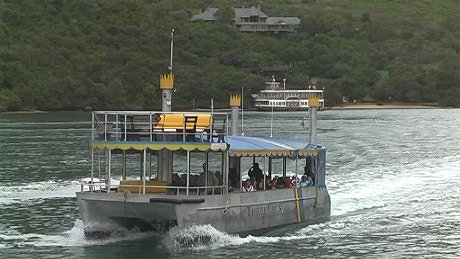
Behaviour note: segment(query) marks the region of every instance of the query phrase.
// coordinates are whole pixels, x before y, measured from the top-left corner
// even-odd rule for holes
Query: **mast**
[[[231,116],[231,134],[232,136],[236,136],[239,135],[238,132],[238,125],[239,109],[241,102],[241,98],[239,94],[231,94],[230,96]]]
[[[160,75],[160,88],[162,91],[162,111],[165,112],[171,112],[171,108],[172,104],[171,96],[174,89],[174,85],[173,64],[173,53],[174,29],[172,29],[171,34],[171,38],[170,63],[169,68],[170,72],[171,73],[167,74]]]
[[[241,104],[242,106],[242,94],[235,93],[230,95],[231,117],[231,129],[230,135],[233,136],[237,136],[239,135],[238,128],[239,108]],[[228,160],[228,164],[225,166],[227,167],[226,172],[227,184],[228,182],[228,168],[235,171],[235,172],[239,177],[240,182],[241,180],[241,158],[235,157],[228,157],[228,149],[226,152],[226,156]],[[244,132],[242,132],[243,137],[244,136]],[[243,93],[243,89],[242,87],[242,91]],[[242,126],[243,128],[243,123]]]
[[[170,50],[170,65],[169,67],[171,75],[173,72],[173,53],[174,37],[174,29],[172,29],[171,34],[171,40],[170,45],[171,43]]]
[[[309,95],[309,112],[310,118],[309,123],[309,142],[312,144],[316,144],[317,130],[317,112],[319,105],[319,94],[317,93],[312,93],[310,94]]]
[[[241,135],[244,136],[244,103],[243,99],[244,95],[244,87],[241,87],[241,111],[242,115],[241,122]]]
[[[160,75],[160,88],[162,92],[162,112],[164,113],[171,112],[172,102],[172,94],[174,90],[173,60],[173,54],[174,28],[171,32],[171,37],[170,63],[169,67],[170,73]],[[173,155],[171,151],[164,149],[159,151],[158,162],[158,180],[166,180],[170,182],[172,178],[173,164]]]

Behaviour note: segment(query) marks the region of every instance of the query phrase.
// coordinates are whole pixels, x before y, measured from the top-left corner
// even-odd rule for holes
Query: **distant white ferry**
[[[284,78],[282,89],[280,86],[280,82],[276,82],[274,77],[272,81],[266,82],[266,86],[265,90],[261,90],[258,94],[253,94],[251,95],[254,100],[254,108],[261,110],[306,110],[310,107],[308,99],[309,95],[314,93],[320,95],[319,104],[320,105],[319,109],[325,108],[324,107],[323,89],[317,89],[316,86],[308,86],[308,89],[302,90],[286,90],[285,87],[286,80]]]

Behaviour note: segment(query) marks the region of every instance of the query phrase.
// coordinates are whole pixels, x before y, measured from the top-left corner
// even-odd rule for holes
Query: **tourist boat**
[[[308,86],[308,89],[296,90],[286,90],[286,79],[283,80],[283,87],[280,86],[280,82],[275,81],[274,76],[271,81],[266,82],[266,86],[264,90],[260,90],[258,94],[253,94],[251,95],[254,101],[254,107],[259,110],[272,110],[276,111],[295,110],[306,110],[310,107],[309,100],[309,96],[312,94],[318,95],[320,99],[319,100],[319,109],[324,108],[323,89],[319,89],[315,86]]]
[[[330,200],[325,180],[326,149],[311,141],[243,136],[238,135],[238,112],[240,104],[240,96],[235,94],[230,97],[231,115],[224,113],[170,112],[173,75],[161,76],[160,83],[163,93],[163,111],[96,111],[92,113],[91,160],[91,180],[83,183],[77,195],[78,204],[87,235],[107,233],[118,226],[130,228],[135,227],[142,230],[149,229],[162,232],[176,226],[180,228],[196,225],[210,224],[216,229],[230,233],[255,234],[290,224],[314,222],[327,219],[330,215]],[[288,179],[287,164],[292,162],[300,169],[294,173],[301,177],[304,165],[315,174],[315,185],[306,187],[295,186],[273,189],[265,179],[273,179],[272,165],[275,161],[282,164],[282,179]],[[247,169],[242,167],[249,162],[258,161],[264,172],[264,182],[256,192],[244,192],[243,183]],[[314,105],[310,115],[311,123],[310,135],[313,140],[316,133],[316,116],[314,112],[319,103],[319,96],[313,96]],[[212,171],[221,171],[214,179]],[[200,175],[196,174],[206,162]]]
[[[160,88],[162,92],[162,111],[92,111],[91,130],[91,170],[89,180],[81,183],[81,191],[76,193],[79,209],[85,228],[85,234],[90,237],[110,234],[120,226],[142,230],[167,231],[172,228],[185,228],[190,226],[211,224],[216,229],[229,233],[255,234],[292,224],[313,222],[329,219],[331,204],[325,180],[326,170],[326,148],[316,144],[316,112],[320,103],[320,95],[310,94],[310,141],[284,138],[267,138],[240,136],[238,129],[238,121],[241,96],[237,94],[230,95],[231,113],[199,112],[171,112],[174,79],[171,62],[171,73],[160,76]],[[295,163],[296,168],[302,168],[289,173],[303,175],[303,167],[316,179],[314,185],[303,187],[296,185],[274,185],[270,182],[274,177],[273,165],[277,163],[282,165],[282,173],[277,177],[288,184],[288,163]],[[259,162],[264,172],[256,191],[246,192],[243,183],[247,169],[245,164]]]

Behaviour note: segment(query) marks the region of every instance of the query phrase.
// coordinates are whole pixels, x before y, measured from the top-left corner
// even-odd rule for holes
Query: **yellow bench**
[[[211,125],[211,115],[209,114],[161,114],[157,123],[154,129],[156,131],[180,131],[185,128],[186,131],[193,130],[200,132],[210,129]]]
[[[128,191],[132,193],[137,193],[142,194],[143,192],[143,181],[141,180],[121,180],[118,188],[118,192],[123,192]],[[159,188],[159,186],[167,186],[169,182],[165,181],[156,181],[148,180],[145,184],[145,192],[146,194],[157,193],[165,193],[167,192],[167,188]]]

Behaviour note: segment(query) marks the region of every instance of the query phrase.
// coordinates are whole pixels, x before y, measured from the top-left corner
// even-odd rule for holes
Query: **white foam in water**
[[[15,233],[0,234],[0,239],[8,241],[11,240],[15,241],[15,244],[19,246],[24,246],[31,245],[39,247],[53,246],[70,247],[102,245],[128,240],[133,240],[147,237],[153,235],[153,232],[145,232],[133,231],[122,228],[114,229],[116,234],[104,239],[86,239],[84,232],[84,226],[82,220],[76,220],[73,227],[69,230],[58,234],[43,234],[31,233],[27,234]]]
[[[89,164],[91,163],[90,160],[83,159],[81,160],[74,161],[70,161],[64,160],[58,162],[61,164],[68,165],[83,164]]]
[[[92,179],[88,178],[83,178],[85,179],[70,181],[60,181],[56,182],[51,180],[38,182],[28,183],[23,185],[5,186],[0,186],[0,204],[26,203],[36,199],[59,198],[76,197],[75,193],[81,190],[81,183],[84,182],[88,183]],[[112,179],[110,184],[115,186],[119,184],[119,180],[115,179]],[[94,182],[99,182],[99,179],[93,178]],[[104,187],[106,183],[102,183],[101,186]]]
[[[65,197],[75,197],[75,192],[80,191],[80,186],[77,182],[71,181],[64,181],[60,182],[52,181],[44,181],[40,182],[29,183],[23,185],[7,186],[0,186],[0,203],[6,204],[27,202],[34,199],[56,198]]]
[[[447,157],[440,159],[427,160],[422,163],[418,163],[402,167],[399,164],[399,171],[397,175],[390,175],[379,178],[375,178],[371,181],[355,182],[352,184],[343,183],[345,184],[337,190],[330,191],[331,197],[332,215],[336,216],[363,209],[384,206],[389,203],[393,203],[396,199],[400,201],[416,195],[420,195],[427,186],[436,184],[437,182],[448,181],[452,181],[455,177],[453,173],[460,165],[460,159],[457,157]],[[375,175],[378,169],[366,168],[368,174]],[[414,192],[414,190],[420,190],[420,193]]]
[[[182,249],[180,248],[190,249],[190,248],[198,250],[209,249],[216,249],[222,247],[243,245],[249,243],[261,243],[265,244],[270,243],[275,243],[281,241],[289,241],[307,238],[306,236],[298,233],[294,235],[278,236],[251,236],[241,237],[235,234],[229,234],[219,231],[210,225],[197,225],[182,229],[172,229],[169,233],[169,239],[168,239],[166,245],[175,248]]]

